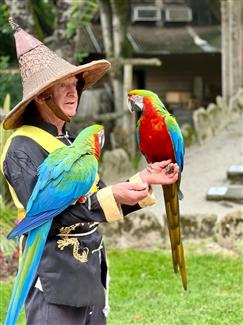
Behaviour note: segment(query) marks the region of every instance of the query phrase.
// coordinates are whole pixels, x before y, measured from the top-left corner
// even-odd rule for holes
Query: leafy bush
[[[7,70],[8,68],[10,72],[11,70],[9,63],[10,57],[8,56],[0,56],[0,107],[3,107],[4,99],[5,101],[6,94],[10,94],[12,108],[21,100],[22,96],[22,90],[21,77],[19,73],[5,73],[7,72],[1,70]]]
[[[1,207],[0,218],[0,270],[1,278],[7,278],[11,275],[15,275],[17,270],[18,260],[18,255],[19,255],[17,242],[13,240],[8,240],[7,235],[11,230],[14,226],[17,213],[16,208],[9,204],[5,204],[3,201],[2,196],[0,196],[0,203]]]

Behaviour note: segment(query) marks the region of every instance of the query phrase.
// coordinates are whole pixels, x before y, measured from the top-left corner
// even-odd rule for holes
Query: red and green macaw
[[[179,205],[179,196],[182,195],[179,189],[181,173],[183,169],[184,155],[184,144],[182,135],[179,127],[175,119],[167,110],[159,98],[154,92],[146,90],[135,89],[128,93],[128,105],[130,110],[140,112],[141,116],[137,124],[137,141],[141,152],[145,157],[148,163],[152,163],[170,159],[179,166],[180,174],[178,181],[174,184],[168,185],[162,185],[163,189],[168,227],[171,244],[173,267],[175,273],[180,271],[183,286],[186,291],[187,285],[186,272],[183,247],[181,239]]]
[[[81,197],[85,196],[90,190],[96,179],[101,148],[104,142],[104,128],[100,125],[93,125],[84,129],[70,146],[66,146],[58,149],[49,154],[42,164],[38,167],[38,179],[31,196],[28,201],[27,205],[25,218],[11,231],[8,237],[10,239],[27,233],[27,237],[23,254],[11,298],[5,323],[5,325],[15,325],[19,314],[33,282],[37,275],[37,271],[49,231],[51,227],[53,218],[63,211],[69,206]]]

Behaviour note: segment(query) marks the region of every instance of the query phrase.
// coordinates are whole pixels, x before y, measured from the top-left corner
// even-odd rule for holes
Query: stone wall
[[[150,210],[143,210],[131,214],[123,219],[125,220],[119,223],[117,222],[110,224],[102,224],[102,230],[107,244],[113,247],[126,248],[130,247],[138,249],[144,249],[169,248],[170,246],[168,231],[166,225],[162,226],[155,215]],[[181,216],[181,227],[182,239],[185,240],[198,239],[198,240],[211,238],[223,248],[234,250],[237,250],[243,242],[243,211],[242,209],[226,215],[219,220],[217,220],[217,216],[213,214],[206,214],[184,215]]]
[[[240,117],[243,112],[243,88],[240,88],[235,96],[231,98],[228,105],[224,102],[223,98],[219,96],[216,99],[216,103],[209,104],[207,108],[201,107],[194,112],[193,117],[196,135],[199,143],[202,144],[206,143],[209,140],[227,125],[227,123]]]

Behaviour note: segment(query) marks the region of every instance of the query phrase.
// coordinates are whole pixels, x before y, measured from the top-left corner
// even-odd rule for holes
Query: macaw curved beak
[[[131,95],[133,96],[128,96],[127,102],[128,106],[128,109],[132,112],[139,112],[143,111],[144,104],[143,103],[143,97],[138,95]]]
[[[105,136],[104,129],[103,129],[99,132],[98,133],[100,148],[103,148],[105,141]]]

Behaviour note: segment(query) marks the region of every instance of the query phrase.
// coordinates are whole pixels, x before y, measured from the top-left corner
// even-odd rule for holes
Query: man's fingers
[[[161,168],[164,168],[165,167],[173,161],[170,159],[168,160],[157,162],[152,165],[153,167],[157,166]]]

